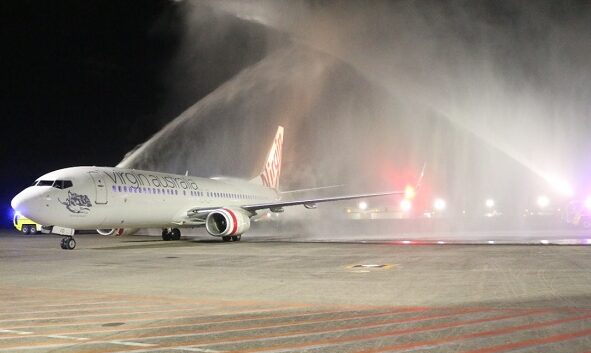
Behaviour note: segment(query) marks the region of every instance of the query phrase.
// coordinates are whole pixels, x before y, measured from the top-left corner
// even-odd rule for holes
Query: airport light
[[[415,188],[410,185],[407,185],[405,188],[405,199],[411,200],[415,198],[416,194]]]
[[[492,199],[487,199],[485,202],[485,206],[490,209],[492,209],[495,205],[495,201]]]
[[[537,205],[541,208],[545,208],[549,206],[550,202],[549,198],[548,197],[544,195],[540,195],[537,199]]]
[[[365,201],[361,201],[360,203],[359,201],[358,208],[361,210],[365,210],[368,208],[368,204]]]
[[[405,212],[411,211],[412,205],[411,201],[407,199],[402,199],[400,203],[400,209]]]
[[[440,211],[441,211],[445,210],[446,206],[446,204],[445,200],[441,199],[442,198],[438,198],[434,200],[434,202],[433,206],[435,210]]]
[[[574,190],[572,186],[564,179],[560,177],[553,175],[546,175],[544,178],[550,185],[554,190],[558,192],[562,195],[568,197],[572,197],[574,194]]]

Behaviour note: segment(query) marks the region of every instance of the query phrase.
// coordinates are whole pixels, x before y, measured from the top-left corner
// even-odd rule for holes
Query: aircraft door
[[[96,191],[95,202],[97,204],[107,204],[108,199],[107,198],[107,189],[103,175],[98,172],[94,171],[89,173],[94,182]]]

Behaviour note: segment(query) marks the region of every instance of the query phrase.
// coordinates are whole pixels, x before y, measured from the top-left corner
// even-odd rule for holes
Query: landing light
[[[368,206],[368,205],[365,201],[361,201],[360,203],[359,201],[358,208],[361,210],[366,210]]]
[[[490,209],[494,207],[495,205],[495,203],[493,199],[487,199],[485,202],[485,206]]]

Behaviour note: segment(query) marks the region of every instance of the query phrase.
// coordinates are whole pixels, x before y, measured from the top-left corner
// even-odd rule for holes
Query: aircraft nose
[[[23,192],[21,192],[15,196],[11,201],[11,207],[15,210],[19,210],[22,206],[24,202],[25,196],[24,198]]]
[[[27,188],[15,196],[11,201],[11,206],[14,210],[19,212],[28,217],[32,216],[38,208],[36,204],[35,200],[39,198],[35,191]]]

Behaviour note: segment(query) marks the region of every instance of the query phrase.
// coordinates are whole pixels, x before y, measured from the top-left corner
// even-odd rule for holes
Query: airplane
[[[283,212],[284,207],[301,205],[312,210],[319,203],[402,194],[409,191],[395,191],[287,201],[281,200],[278,188],[281,168],[284,128],[279,125],[261,173],[251,180],[223,177],[205,178],[140,170],[112,167],[79,166],[57,170],[42,176],[12,199],[11,204],[13,209],[41,224],[52,225],[52,232],[63,236],[60,248],[70,250],[76,247],[74,236],[75,230],[85,230],[96,229],[100,235],[122,235],[133,234],[141,228],[153,228],[162,229],[162,240],[181,240],[181,228],[204,227],[209,234],[225,241],[240,241],[242,234],[249,230],[252,220],[259,216],[258,212],[264,210],[276,213]]]

